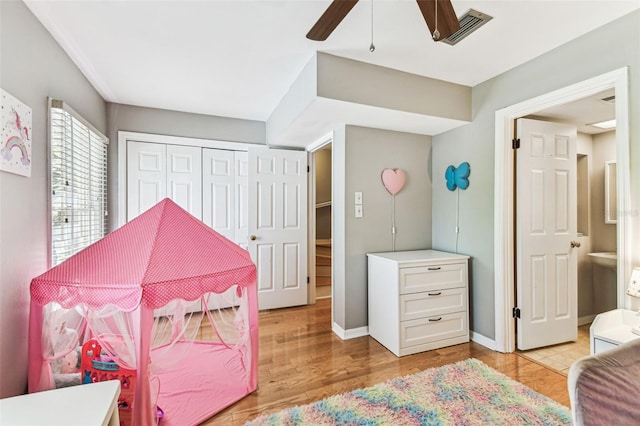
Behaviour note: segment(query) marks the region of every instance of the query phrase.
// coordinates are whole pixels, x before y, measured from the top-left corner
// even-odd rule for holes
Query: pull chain
[[[374,24],[373,5],[373,0],[371,0],[371,42],[369,50],[372,54],[375,50],[375,47],[373,42],[374,34],[373,35],[374,27],[373,29]]]
[[[435,41],[439,40],[440,36],[440,34],[438,30],[438,0],[435,0],[435,31],[434,31],[432,36]]]

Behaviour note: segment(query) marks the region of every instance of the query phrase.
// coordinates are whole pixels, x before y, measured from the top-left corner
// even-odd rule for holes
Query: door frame
[[[513,263],[515,242],[514,217],[514,164],[511,141],[514,136],[514,120],[546,108],[574,101],[610,88],[614,88],[616,97],[615,109],[617,124],[616,130],[617,190],[617,212],[628,212],[627,201],[630,197],[628,66],[592,78],[498,110],[495,114],[494,239],[495,319],[495,350],[506,353],[516,351],[515,322],[512,317],[512,309],[515,305],[515,268]],[[630,273],[631,241],[627,237],[628,217],[624,214],[619,214],[617,225],[617,302],[618,308],[630,304],[625,295],[625,284]]]
[[[309,168],[308,179],[308,267],[309,280],[307,304],[316,304],[316,265],[315,261],[316,253],[316,238],[315,234],[316,224],[316,199],[315,182],[316,174],[315,161],[316,153],[323,148],[333,142],[333,131],[316,140],[305,148],[308,153],[308,164]],[[332,271],[332,284],[331,288],[332,294],[332,322],[333,320],[333,268]],[[333,227],[333,209],[331,222]]]

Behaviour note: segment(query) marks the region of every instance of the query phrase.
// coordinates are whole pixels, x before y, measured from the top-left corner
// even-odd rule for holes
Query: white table
[[[120,382],[116,380],[81,385],[34,393],[4,399],[0,399],[0,425],[24,426],[58,425],[63,426],[119,426],[119,415],[117,405],[118,398],[120,394]]]
[[[631,327],[640,325],[640,316],[638,312],[624,309],[616,309],[611,311],[605,312],[596,316],[590,328],[590,341],[591,339],[590,349],[591,355],[593,355],[618,346],[629,341],[640,338],[640,336],[631,332]]]

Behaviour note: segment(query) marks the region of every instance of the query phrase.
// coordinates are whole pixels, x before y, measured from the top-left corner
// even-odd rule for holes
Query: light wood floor
[[[399,358],[368,336],[343,341],[331,332],[331,299],[324,299],[311,306],[260,312],[260,335],[258,390],[205,422],[204,425],[239,425],[264,413],[271,413],[293,406],[313,402],[337,393],[341,393],[368,386],[396,377],[470,358],[477,358],[500,372],[569,407],[566,375],[546,367],[519,354],[504,354],[492,351],[475,343],[463,344]]]

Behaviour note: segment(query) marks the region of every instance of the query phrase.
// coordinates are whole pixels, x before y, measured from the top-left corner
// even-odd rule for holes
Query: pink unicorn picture
[[[32,138],[31,132],[32,128],[32,109],[5,91],[1,89],[0,109],[1,107],[0,120],[1,127],[0,134],[0,170],[9,172],[24,176],[30,177],[31,173],[31,166]]]

